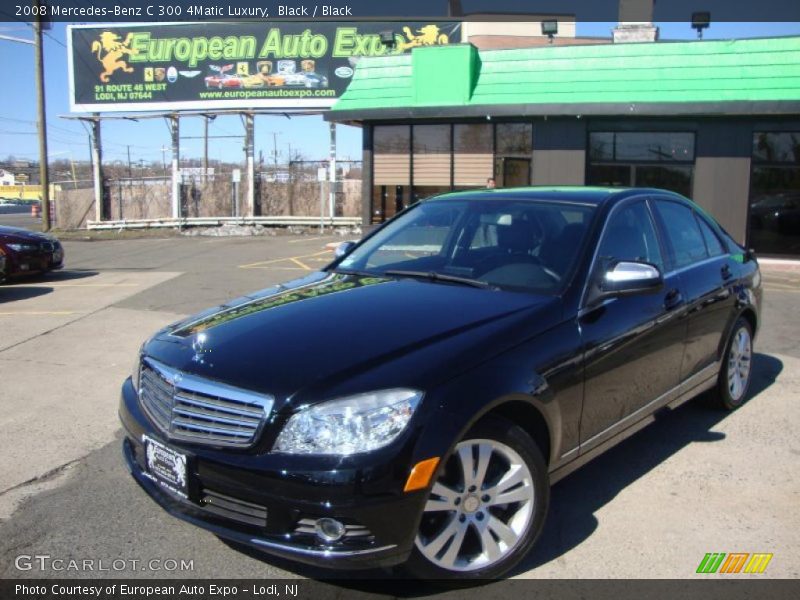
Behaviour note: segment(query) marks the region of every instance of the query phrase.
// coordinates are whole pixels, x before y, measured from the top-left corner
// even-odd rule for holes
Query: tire
[[[417,578],[433,580],[469,580],[497,578],[506,573],[524,558],[535,542],[543,527],[549,502],[550,489],[546,466],[540,449],[523,429],[501,418],[489,417],[478,423],[458,444],[440,469],[427,500],[416,536],[414,549],[404,569]],[[503,496],[506,502],[496,502]]]
[[[753,334],[752,327],[746,319],[740,317],[735,323],[732,329],[724,352],[717,385],[712,395],[712,401],[717,407],[731,411],[740,407],[746,399],[752,377],[752,344]]]

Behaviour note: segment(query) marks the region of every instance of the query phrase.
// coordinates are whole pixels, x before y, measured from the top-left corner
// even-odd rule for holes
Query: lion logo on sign
[[[128,34],[124,41],[120,41],[120,37],[112,32],[105,31],[100,35],[100,39],[92,42],[91,51],[97,55],[97,59],[101,62],[105,70],[99,77],[102,82],[108,83],[112,74],[116,71],[120,69],[127,73],[132,73],[135,69],[129,66],[125,60],[121,60],[124,55],[137,55],[138,51],[129,47],[131,42],[132,34]],[[105,52],[105,56],[101,56],[101,52]]]
[[[414,34],[408,26],[403,27],[403,31],[409,42],[404,41],[398,45],[398,52],[404,52],[405,50],[421,46],[427,46],[448,44],[449,40],[448,36],[444,33],[440,33],[440,28],[434,24],[429,24],[417,30],[417,34]]]

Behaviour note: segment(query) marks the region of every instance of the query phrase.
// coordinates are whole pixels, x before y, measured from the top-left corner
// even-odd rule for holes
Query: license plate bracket
[[[188,498],[188,482],[187,455],[173,449],[161,442],[143,434],[142,441],[145,451],[145,475],[169,491],[184,498]]]

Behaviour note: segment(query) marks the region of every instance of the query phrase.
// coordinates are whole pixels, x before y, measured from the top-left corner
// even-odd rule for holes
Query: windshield
[[[482,282],[485,286],[556,295],[563,288],[577,258],[594,208],[588,204],[527,200],[493,200],[439,200],[423,202],[399,217],[347,256],[335,269],[341,272],[355,271],[377,276],[422,277],[441,282]]]

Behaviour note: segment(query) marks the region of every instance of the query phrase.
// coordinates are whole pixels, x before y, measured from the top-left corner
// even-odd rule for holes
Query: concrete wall
[[[94,220],[95,216],[94,192],[92,188],[83,189],[67,189],[57,190],[52,198],[53,204],[54,226],[63,230],[86,228],[86,220]]]
[[[110,197],[110,220],[171,218],[171,190],[167,184],[119,186],[112,181],[108,189]],[[261,187],[261,193],[258,199],[262,216],[292,215],[299,216],[319,216],[320,183],[299,181],[291,185],[283,183],[264,183]],[[93,189],[57,189],[54,199],[54,212],[56,226],[61,229],[80,229],[86,227],[86,222],[95,218]],[[210,184],[206,186],[187,186],[184,217],[220,217],[232,215],[230,187],[218,188]],[[337,196],[337,216],[358,216],[362,209],[362,183],[360,179],[346,179],[339,182],[339,192]],[[239,200],[239,215],[245,214],[244,192],[240,189]],[[326,217],[328,212],[328,182],[324,186],[325,211]]]

